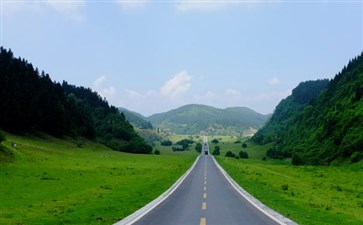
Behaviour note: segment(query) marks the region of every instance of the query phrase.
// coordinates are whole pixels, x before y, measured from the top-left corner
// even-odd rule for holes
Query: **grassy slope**
[[[363,163],[342,166],[338,167],[332,166],[325,167],[321,166],[293,166],[287,161],[273,160],[261,161],[262,156],[269,146],[257,146],[249,144],[247,151],[251,159],[243,160],[239,160],[223,157],[226,151],[232,149],[233,152],[238,153],[241,148],[241,144],[221,143],[221,156],[215,157],[224,169],[244,188],[253,195],[264,203],[277,211],[301,224],[362,224],[363,218],[362,210],[363,204]],[[284,191],[281,187],[287,183],[288,189]]]
[[[186,153],[170,153],[162,151],[162,155],[139,155],[123,153],[110,150],[101,145],[95,144],[84,140],[81,148],[77,147],[80,141],[68,140],[61,140],[52,138],[42,139],[12,136],[8,136],[8,141],[3,144],[10,147],[10,140],[16,140],[17,146],[14,162],[10,163],[0,163],[0,182],[0,224],[111,224],[121,219],[144,205],[155,198],[168,188],[178,177],[184,173],[194,160],[196,155],[192,152]]]

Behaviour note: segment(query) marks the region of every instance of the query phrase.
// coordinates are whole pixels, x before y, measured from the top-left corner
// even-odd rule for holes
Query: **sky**
[[[140,1],[94,0],[60,1],[42,0],[33,1],[1,0],[0,42],[2,46],[13,51],[14,56],[24,58],[40,71],[44,70],[56,82],[66,81],[71,84],[88,87],[97,92],[114,106],[127,108],[147,116],[176,108],[186,104],[205,104],[220,108],[244,106],[263,114],[272,113],[277,104],[291,93],[292,89],[303,81],[327,78],[332,79],[349,61],[363,51],[363,1],[252,1]]]

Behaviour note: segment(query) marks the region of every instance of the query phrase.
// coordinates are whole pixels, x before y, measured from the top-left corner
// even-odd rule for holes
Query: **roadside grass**
[[[265,204],[283,215],[288,217],[300,224],[313,225],[349,224],[356,225],[363,223],[363,162],[349,165],[339,166],[293,166],[289,161],[268,159],[264,162],[261,158],[270,146],[258,146],[250,143],[246,149],[251,158],[247,159],[236,159],[224,157],[224,152],[231,150],[238,154],[237,144],[227,143],[221,146],[221,156],[215,157],[221,166],[246,190],[255,197]]]
[[[8,141],[3,142],[4,146],[10,146],[11,139],[17,143],[17,149],[11,149],[14,155],[14,159],[0,162],[0,224],[111,224],[125,217],[154,199],[171,186],[191,165],[195,159],[197,154],[179,152],[159,155],[144,155],[130,154],[113,151],[101,145],[82,139],[58,139],[51,137],[42,138],[7,135]]]

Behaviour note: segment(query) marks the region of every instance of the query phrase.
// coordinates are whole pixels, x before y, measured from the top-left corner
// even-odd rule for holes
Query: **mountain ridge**
[[[253,110],[246,107],[229,107],[222,109],[211,106],[200,104],[188,104],[166,112],[154,114],[146,118],[155,126],[173,133],[180,134],[199,134],[203,133],[207,134],[232,135],[242,135],[248,130],[260,128],[267,120],[267,116],[256,112]]]

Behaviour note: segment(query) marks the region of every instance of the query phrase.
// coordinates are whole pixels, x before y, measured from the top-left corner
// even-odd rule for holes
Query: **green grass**
[[[363,162],[355,164],[340,166],[292,166],[289,161],[267,159],[267,161],[262,161],[261,158],[270,146],[257,146],[252,144],[248,144],[247,151],[250,155],[249,159],[238,160],[224,157],[224,152],[231,149],[236,153],[242,148],[240,144],[225,143],[224,145],[220,145],[223,151],[220,156],[216,158],[221,165],[241,186],[258,199],[268,206],[286,216],[303,225],[324,224],[328,225],[333,224],[339,225],[344,224],[363,224]]]
[[[185,153],[181,152],[156,155],[140,155],[123,153],[110,150],[101,145],[84,140],[61,140],[50,137],[44,138],[8,136],[8,141],[4,142],[4,146],[10,146],[10,141],[14,140],[17,144],[17,149],[13,150],[14,160],[2,160],[0,166],[0,224],[111,224],[125,217],[154,199],[171,186],[191,165],[197,154],[191,152]]]

